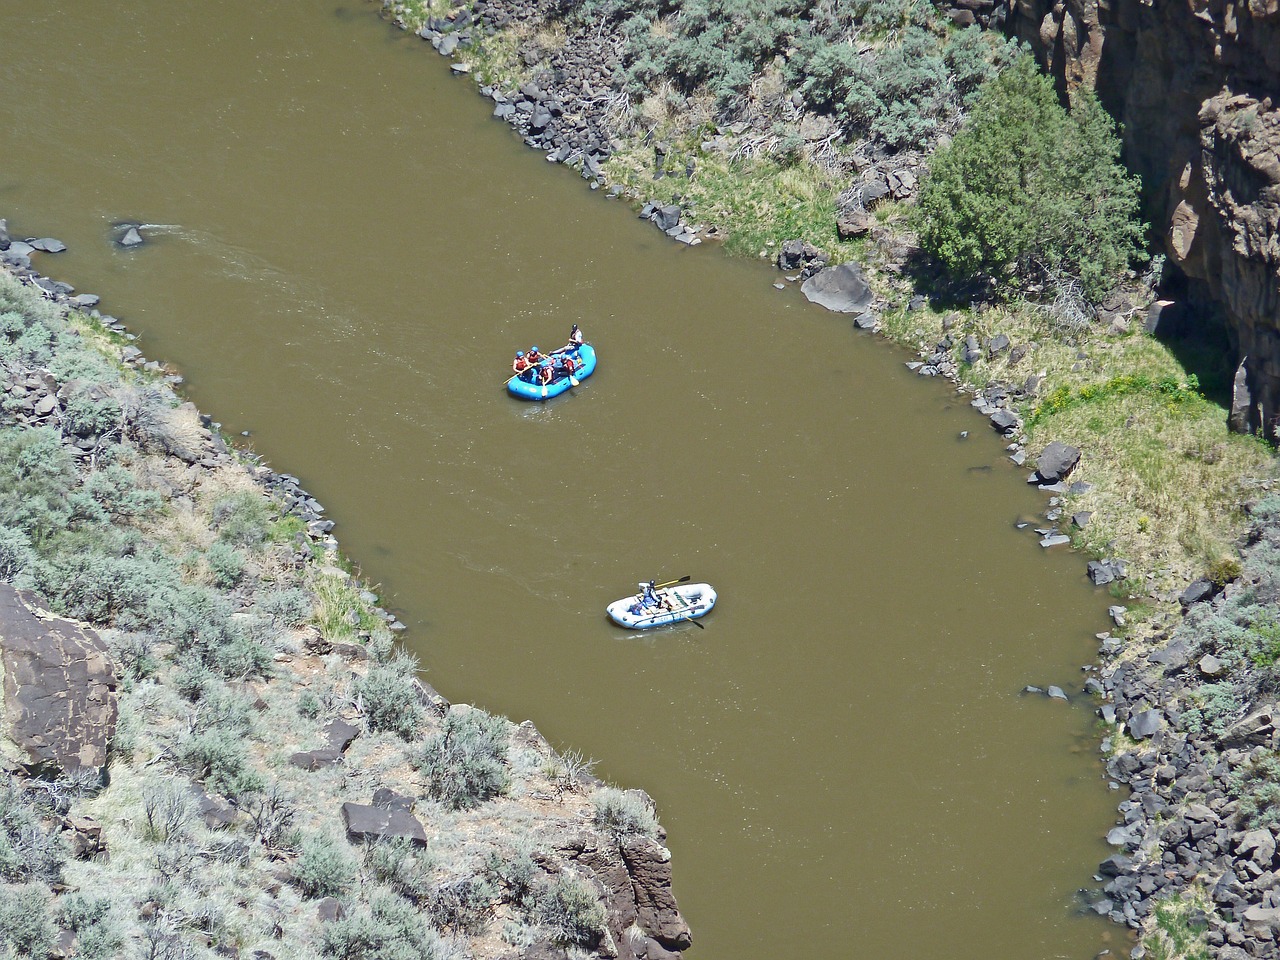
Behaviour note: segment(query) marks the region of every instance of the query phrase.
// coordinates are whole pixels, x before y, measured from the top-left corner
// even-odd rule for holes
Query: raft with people
[[[610,619],[621,626],[638,630],[686,621],[693,622],[707,614],[716,603],[717,593],[708,583],[688,583],[689,577],[658,585],[651,581],[639,584],[640,590],[636,595],[622,598],[608,605],[606,611]],[[695,626],[702,628],[702,624],[695,622]]]
[[[507,381],[507,389],[512,395],[529,400],[546,400],[557,396],[578,385],[596,369],[596,353],[592,345],[584,341],[578,326],[574,324],[566,345],[547,354],[541,353],[536,345],[526,351],[517,351],[512,366],[514,373]]]

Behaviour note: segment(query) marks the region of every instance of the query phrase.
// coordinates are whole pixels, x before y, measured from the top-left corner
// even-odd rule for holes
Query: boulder
[[[119,243],[122,247],[131,248],[142,244],[145,240],[136,226],[130,226],[120,238]]]
[[[1259,867],[1265,870],[1269,868],[1275,856],[1277,847],[1275,838],[1271,831],[1266,829],[1255,829],[1238,836],[1235,847],[1237,855],[1251,860]]]
[[[1199,579],[1189,584],[1179,597],[1179,601],[1184,610],[1194,604],[1212,597],[1215,591],[1215,585],[1209,579]]]
[[[832,267],[827,267],[804,282],[801,289],[808,300],[835,312],[861,314],[868,311],[874,299],[874,295],[858,265],[853,263],[847,263]]]
[[[1214,678],[1222,675],[1225,671],[1225,666],[1218,658],[1211,654],[1205,654],[1200,660],[1197,665],[1198,669],[1202,675],[1208,678]]]
[[[422,825],[412,813],[397,807],[391,808],[346,802],[341,809],[348,835],[354,841],[400,838],[408,838],[413,845],[423,847],[427,846],[427,836]]]
[[[47,237],[31,241],[31,246],[36,250],[45,252],[56,253],[64,252],[67,248],[65,244],[56,239]]]
[[[1016,414],[1007,409],[1000,409],[991,415],[989,419],[994,429],[1004,435],[1015,432],[1019,424],[1019,420]]]
[[[637,915],[636,925],[666,949],[680,951],[687,949],[692,943],[691,931],[678,909],[671,887],[670,852],[650,837],[635,835],[621,841],[621,853],[634,887]]]
[[[1037,460],[1037,471],[1043,482],[1052,483],[1064,480],[1078,464],[1081,454],[1078,449],[1057,441],[1053,441],[1045,447]]]
[[[674,228],[679,224],[681,216],[681,209],[678,205],[673,204],[654,208],[653,219],[660,230],[665,232]]]
[[[866,235],[876,223],[875,217],[871,214],[860,211],[853,211],[838,217],[837,226],[838,235],[841,240],[847,240]]]
[[[1131,716],[1127,724],[1130,735],[1135,739],[1146,739],[1154,735],[1160,727],[1162,715],[1159,710],[1152,709],[1139,712]]]
[[[100,768],[106,765],[108,743],[114,732],[117,715],[116,681],[106,644],[90,627],[55,616],[40,608],[34,596],[0,582],[0,665],[3,669],[4,694],[3,721],[6,733],[33,766],[55,765],[69,771],[87,768]]]

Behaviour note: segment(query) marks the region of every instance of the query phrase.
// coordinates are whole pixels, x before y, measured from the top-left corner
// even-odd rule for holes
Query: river
[[[1043,549],[1014,523],[1045,508],[983,420],[946,384],[912,376],[900,351],[809,304],[762,264],[731,261],[709,245],[686,249],[526,148],[428,45],[379,21],[376,5],[356,0],[288,6],[251,0],[195,3],[0,5],[0,114],[9,144],[0,171],[0,209],[14,236],[56,235],[70,250],[36,266],[91,293],[140,335],[145,354],[177,365],[193,400],[277,468],[297,475],[339,524],[335,534],[403,621],[429,681],[447,697],[534,722],[552,742],[598,759],[597,774],[654,796],[673,851],[677,898],[696,936],[691,958],[808,957],[1086,958],[1121,938],[1074,899],[1102,857],[1116,799],[1101,780],[1091,708],[1018,693],[1029,682],[1078,690],[1109,600],[1085,581],[1082,557]],[[721,603],[702,623],[638,636],[609,625],[602,608],[644,579],[686,576],[715,584]],[[597,374],[562,399],[530,406],[501,389],[514,348],[558,346],[576,321],[601,356]],[[110,245],[111,223],[130,217],[152,224],[147,245],[127,253]]]

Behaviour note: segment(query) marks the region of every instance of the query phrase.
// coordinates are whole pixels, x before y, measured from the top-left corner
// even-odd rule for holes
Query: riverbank
[[[1103,864],[1095,910],[1144,934],[1135,955],[1191,956],[1201,949],[1223,957],[1268,955],[1279,929],[1268,889],[1274,875],[1275,822],[1253,819],[1237,781],[1262,784],[1278,743],[1269,719],[1275,700],[1267,681],[1276,660],[1267,647],[1218,658],[1226,641],[1203,626],[1206,597],[1221,607],[1251,596],[1262,576],[1237,546],[1275,480],[1274,455],[1261,441],[1226,430],[1232,371],[1205,343],[1177,336],[1175,310],[1158,296],[1158,270],[1132,278],[1093,314],[1066,302],[947,303],[922,284],[905,212],[919,182],[923,155],[858,150],[841,163],[829,163],[832,130],[801,110],[777,77],[771,94],[781,128],[716,124],[706,99],[684,98],[671,86],[638,102],[616,84],[624,38],[600,23],[590,30],[540,3],[485,3],[458,10],[389,2],[391,15],[454,60],[454,72],[475,74],[495,113],[550,160],[573,165],[592,187],[630,203],[675,241],[691,244],[714,239],[735,252],[775,261],[789,283],[800,283],[827,265],[856,261],[871,294],[858,308],[858,326],[878,330],[919,357],[912,365],[922,375],[947,377],[1009,442],[1009,454],[1049,496],[1043,523],[1026,525],[1047,548],[1070,543],[1089,556],[1088,577],[1111,592],[1116,630],[1101,636],[1100,665],[1072,695],[1096,699],[1113,783],[1131,789],[1110,840],[1127,853]],[[1249,612],[1241,629],[1265,636],[1268,620]]]
[[[417,664],[393,642],[400,626],[344,559],[320,505],[292,478],[238,452],[176,390],[182,379],[144,356],[122,323],[95,310],[97,299],[31,269],[31,259],[55,255],[58,243],[13,244],[0,228],[0,312],[4,379],[0,547],[2,586],[5,744],[0,826],[0,943],[21,954],[111,957],[139,948],[154,956],[363,957],[562,956],[570,949],[607,957],[673,957],[691,941],[671,893],[670,857],[648,796],[605,786],[579,756],[555,751],[530,723],[516,724],[443,698],[419,679]]]

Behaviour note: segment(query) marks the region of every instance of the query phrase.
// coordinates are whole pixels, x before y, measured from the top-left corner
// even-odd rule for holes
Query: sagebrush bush
[[[285,628],[294,628],[300,626],[310,618],[313,612],[314,601],[311,595],[299,588],[285,588],[268,591],[257,600],[260,607],[274,621]]]
[[[393,732],[405,740],[412,739],[420,731],[423,720],[423,711],[413,679],[412,659],[397,657],[388,663],[372,666],[364,677],[357,679],[353,686],[358,705],[369,729],[376,732],[383,731]]]
[[[433,931],[428,930],[421,917],[413,907],[396,896],[385,892],[378,892],[372,895],[369,909],[357,908],[348,918],[324,925],[321,933],[320,946],[321,955],[336,960],[452,960],[458,954]]]
[[[194,829],[196,810],[188,787],[180,781],[167,779],[143,789],[142,793],[143,811],[142,833],[148,841],[166,843],[179,841],[188,837]]]
[[[268,538],[270,519],[267,505],[262,495],[255,491],[246,490],[225,495],[216,501],[212,509],[212,525],[222,540],[232,545],[244,547],[258,547]]]
[[[659,835],[659,826],[653,809],[638,794],[609,787],[602,787],[592,795],[593,819],[596,827],[614,836],[639,834],[655,838]]]
[[[67,857],[66,847],[55,825],[46,823],[35,807],[32,796],[10,775],[2,773],[0,781],[0,881],[11,883],[38,881],[45,883],[60,882]]]
[[[431,889],[431,875],[434,869],[434,861],[428,853],[416,849],[407,838],[379,839],[366,847],[364,860],[366,869],[374,879],[400,894],[416,902],[425,897]]]
[[[23,571],[31,566],[35,558],[29,539],[23,531],[0,523],[0,577],[11,582]]]
[[[454,809],[472,808],[502,792],[508,785],[506,766],[508,745],[505,719],[475,710],[461,712],[451,712],[443,720],[440,732],[424,741],[412,756],[412,761],[427,779],[427,794]]]
[[[210,545],[204,556],[214,585],[222,589],[231,589],[243,578],[246,563],[244,555],[238,550],[224,542],[219,541]]]
[[[124,942],[123,925],[109,896],[98,898],[82,892],[73,892],[60,897],[58,903],[61,915],[61,924],[76,936],[76,955],[90,960],[110,960],[119,956]]]
[[[1269,752],[1264,755],[1252,760],[1243,768],[1234,772],[1229,779],[1227,788],[1230,795],[1238,800],[1238,815],[1246,828],[1271,827],[1280,826],[1280,756],[1273,752]]]
[[[436,928],[456,934],[475,934],[481,932],[487,925],[492,916],[497,899],[496,890],[483,876],[468,875],[448,878],[430,889],[420,903],[421,908]]]
[[[9,956],[38,958],[42,960],[53,946],[56,933],[49,911],[49,894],[43,886],[34,883],[7,888],[0,897],[0,946]]]
[[[212,789],[234,798],[244,794],[262,790],[265,785],[264,777],[251,767],[242,735],[233,730],[215,728],[187,734],[177,744],[175,750],[180,763]]]
[[[339,842],[324,833],[309,833],[302,839],[300,851],[291,870],[292,879],[306,897],[315,898],[342,895],[356,878],[358,871],[356,863]]]
[[[549,929],[556,940],[563,943],[588,946],[599,940],[604,930],[605,912],[597,891],[579,878],[561,875],[538,889],[534,911],[537,922]]]

